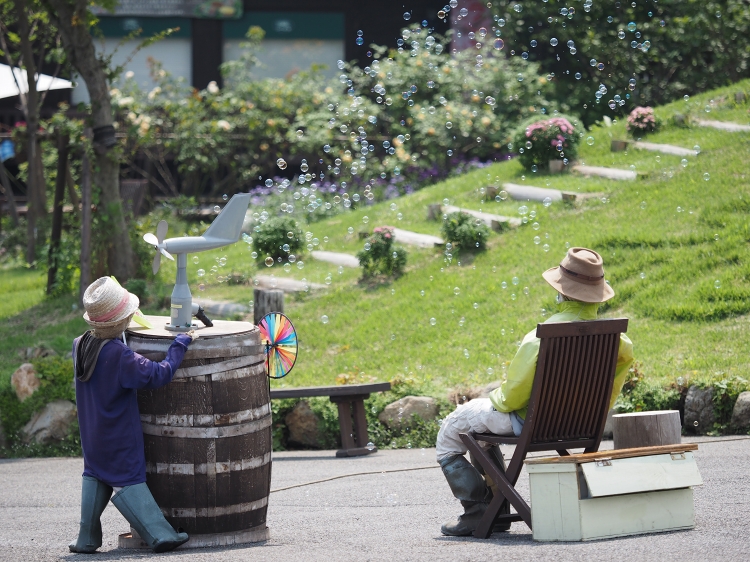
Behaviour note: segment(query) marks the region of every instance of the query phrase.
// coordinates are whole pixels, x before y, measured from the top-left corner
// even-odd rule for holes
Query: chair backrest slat
[[[596,440],[600,438],[607,412],[616,366],[620,334],[627,330],[627,319],[615,319],[546,324],[538,324],[537,335],[541,339],[539,355],[530,405],[524,432],[531,431],[529,441],[534,444],[576,440]]]

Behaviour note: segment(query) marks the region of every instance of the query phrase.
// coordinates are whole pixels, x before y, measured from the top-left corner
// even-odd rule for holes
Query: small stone
[[[731,426],[733,430],[746,431],[750,428],[750,391],[745,391],[740,393],[735,403],[732,414],[730,426]]]
[[[284,419],[289,431],[289,438],[288,440],[291,444],[308,447],[319,448],[323,447],[323,434],[320,421],[316,414],[313,411],[308,401],[303,400],[297,403],[291,412],[286,415]]]
[[[31,363],[24,363],[14,372],[11,378],[11,384],[20,402],[24,402],[29,397],[38,389],[41,383],[35,372],[34,367]]]
[[[378,418],[383,424],[390,428],[395,428],[400,427],[404,423],[409,423],[413,415],[415,415],[423,420],[428,421],[434,420],[438,415],[438,405],[436,400],[432,397],[418,396],[407,396],[386,406],[384,410],[380,414]]]
[[[47,404],[42,410],[34,414],[31,419],[21,430],[21,435],[24,442],[29,444],[32,440],[40,444],[47,444],[64,439],[68,435],[71,424],[76,420],[77,412],[76,405],[67,400],[57,400]]]
[[[696,386],[691,386],[688,390],[686,397],[684,409],[684,428],[687,432],[703,434],[713,430],[715,419],[713,403],[712,399],[713,395],[713,388],[702,389]]]

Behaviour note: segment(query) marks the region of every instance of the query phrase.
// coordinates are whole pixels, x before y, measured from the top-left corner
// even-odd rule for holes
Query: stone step
[[[193,300],[202,306],[208,315],[225,316],[231,316],[235,314],[246,314],[251,310],[248,306],[226,301],[218,301],[210,299],[195,299]]]
[[[359,262],[357,258],[350,254],[326,251],[322,251],[312,251],[311,254],[314,259],[339,266],[354,268],[359,267]]]
[[[750,132],[750,125],[739,124],[737,123],[712,120],[706,120],[696,119],[694,122],[701,126],[714,128],[731,132]]]
[[[327,285],[301,281],[287,277],[281,277],[261,275],[254,276],[254,281],[258,281],[258,287],[269,289],[279,289],[286,293],[295,292],[301,292],[307,290],[318,290],[327,288]]]
[[[442,205],[442,212],[446,214],[457,212],[462,212],[468,214],[473,217],[480,220],[489,227],[496,231],[501,231],[504,223],[511,227],[518,227],[522,222],[520,218],[497,215],[449,205]]]
[[[615,180],[635,180],[638,176],[637,171],[594,166],[578,165],[573,165],[572,170],[585,176],[595,176]]]
[[[599,198],[604,194],[598,193],[583,193],[564,191],[555,189],[509,183],[505,183],[501,186],[508,194],[511,199],[522,201],[534,201],[543,202],[548,198],[553,202],[564,200],[573,202],[590,198]]]
[[[659,152],[665,154],[680,156],[696,156],[697,154],[694,150],[667,144],[661,144],[638,141],[636,142],[628,143],[637,149]]]
[[[396,242],[399,242],[404,244],[417,246],[423,248],[431,248],[444,245],[444,241],[440,238],[436,236],[418,233],[400,229],[394,227],[394,237]]]

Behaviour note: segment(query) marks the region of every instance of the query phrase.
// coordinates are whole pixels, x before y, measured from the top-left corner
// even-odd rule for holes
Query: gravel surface
[[[431,560],[580,560],[673,560],[682,561],[750,560],[750,439],[705,438],[685,439],[700,442],[696,457],[705,484],[695,489],[696,528],[690,531],[645,535],[585,543],[534,543],[529,528],[517,522],[509,533],[496,534],[489,540],[442,537],[439,525],[461,511],[434,460],[434,449],[382,451],[369,457],[338,459],[330,452],[288,452],[274,455],[272,490],[267,517],[272,539],[263,544],[182,551],[157,556],[145,551],[117,550],[117,535],[128,530],[127,523],[111,504],[103,513],[104,544],[97,555],[72,555],[66,547],[77,532],[82,459],[37,459],[0,461],[0,560],[124,560],[159,556],[173,561],[318,560]],[[528,478],[524,472],[519,482],[521,493],[528,498]],[[309,484],[313,481],[362,472],[376,472]],[[611,442],[604,442],[602,448],[611,448]],[[513,450],[504,448],[507,457]]]

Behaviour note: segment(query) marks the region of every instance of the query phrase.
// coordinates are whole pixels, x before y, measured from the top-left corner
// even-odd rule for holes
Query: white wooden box
[[[678,445],[669,447],[653,447],[642,449],[630,449],[547,459],[528,459],[526,465],[530,480],[531,508],[533,540],[541,541],[579,541],[672,530],[693,528],[695,524],[692,486],[701,485],[702,481],[692,453],[688,449],[697,449],[695,445]]]

